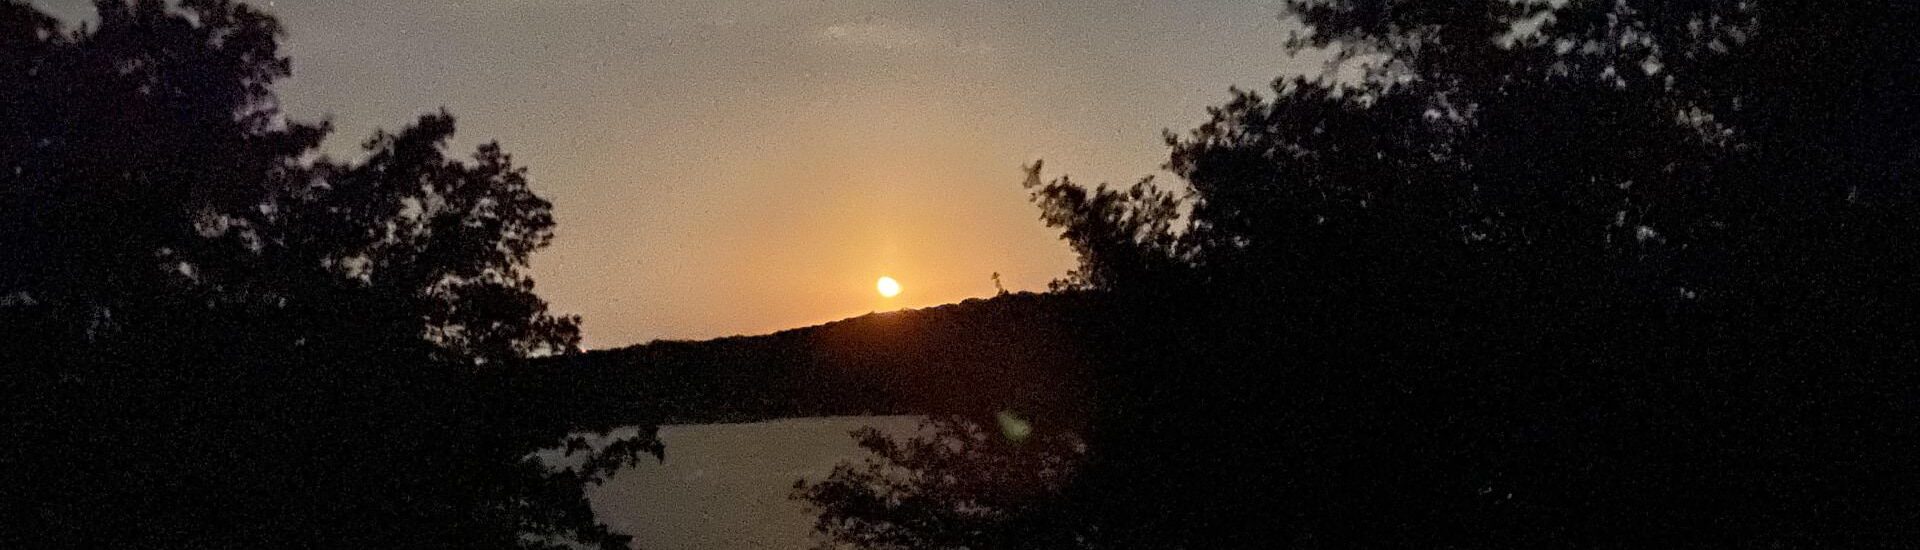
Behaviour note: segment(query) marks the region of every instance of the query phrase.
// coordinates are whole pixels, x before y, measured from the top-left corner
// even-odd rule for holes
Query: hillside
[[[524,368],[505,371],[517,402],[562,415],[577,425],[602,426],[658,422],[668,424],[744,422],[793,417],[890,414],[969,413],[1010,409],[1052,415],[1083,411],[1087,365],[1070,332],[1091,316],[1097,300],[1090,295],[1018,293],[922,309],[877,313],[764,335],[728,337],[705,341],[665,341],[538,360]]]

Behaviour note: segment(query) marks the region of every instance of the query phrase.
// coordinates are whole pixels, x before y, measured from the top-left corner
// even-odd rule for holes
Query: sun
[[[881,296],[889,298],[896,296],[901,292],[902,288],[898,281],[889,276],[881,276],[876,283],[876,289]]]

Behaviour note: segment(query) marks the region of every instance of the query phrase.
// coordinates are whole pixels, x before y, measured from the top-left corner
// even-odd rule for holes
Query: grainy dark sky
[[[1072,266],[1071,253],[1038,220],[1020,185],[1020,164],[1044,157],[1051,173],[1122,184],[1155,172],[1165,156],[1158,132],[1195,126],[1232,85],[1259,87],[1280,74],[1318,66],[1289,59],[1282,44],[1292,28],[1272,2],[1058,2],[503,0],[280,0],[260,3],[283,18],[296,75],[281,87],[285,107],[295,118],[331,118],[339,130],[328,150],[345,155],[377,127],[393,128],[442,105],[461,118],[461,148],[499,139],[557,205],[560,237],[534,264],[541,291],[560,311],[584,315],[587,347],[613,347],[660,338],[704,338],[808,325],[872,311],[932,305],[992,294],[989,273],[1000,272],[1011,289],[1037,289]],[[36,0],[71,22],[91,15],[87,0]],[[880,275],[892,275],[906,288],[898,298],[881,299],[872,288]]]

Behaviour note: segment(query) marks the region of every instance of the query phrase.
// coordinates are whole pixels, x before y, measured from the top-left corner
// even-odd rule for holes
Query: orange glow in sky
[[[395,2],[277,2],[295,75],[279,88],[287,115],[304,120],[330,119],[336,129],[328,153],[358,159],[355,146],[378,128],[392,129],[443,106],[459,118],[453,156],[495,139],[530,173],[536,191],[553,202],[558,227],[552,247],[534,256],[532,274],[557,313],[582,315],[586,348],[620,347],[660,338],[697,339],[772,332],[881,311],[925,307],[995,294],[994,272],[1011,291],[1041,290],[1075,265],[1071,251],[1042,223],[1021,186],[1021,164],[1044,158],[1050,176],[1122,184],[1159,172],[1167,156],[1160,131],[1191,128],[1228,96],[1227,87],[1262,88],[1276,77],[1319,69],[1318,60],[1290,60],[1283,45],[1294,27],[1268,2],[957,3],[880,0],[830,4],[740,0],[705,2]],[[912,291],[889,299],[874,291],[878,274],[913,283]],[[65,15],[92,13],[85,0],[46,0]]]

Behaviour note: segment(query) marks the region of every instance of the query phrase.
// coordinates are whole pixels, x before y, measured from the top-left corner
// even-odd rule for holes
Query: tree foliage
[[[820,482],[796,481],[792,498],[809,504],[817,513],[816,531],[822,536],[819,548],[930,549],[1067,548],[1086,538],[1071,525],[1060,524],[1049,509],[1071,481],[1085,448],[1070,433],[1049,429],[1034,434],[1021,418],[1006,411],[993,423],[957,415],[944,415],[923,421],[918,435],[897,440],[871,427],[855,431],[852,437],[873,456],[858,464],[842,463]]]
[[[477,374],[533,355],[571,352],[578,343],[578,318],[551,315],[524,271],[529,255],[548,244],[554,225],[551,209],[497,144],[482,145],[469,162],[447,157],[454,120],[445,113],[425,116],[398,133],[373,136],[362,160],[338,161],[316,155],[329,126],[288,120],[278,109],[272,85],[293,69],[279,49],[280,25],[271,15],[231,0],[100,0],[98,23],[72,31],[27,3],[9,0],[0,9],[0,259],[1,415],[9,440],[0,455],[0,547],[547,547],[567,541],[622,548],[625,538],[595,521],[580,490],[619,463],[659,448],[647,438],[618,445],[588,461],[597,467],[552,471],[531,457],[531,451],[560,442],[572,427],[550,412],[500,405],[512,398]]]
[[[1101,359],[1087,461],[1053,510],[1056,522],[1088,526],[1091,545],[1119,547],[1398,547],[1897,546],[1917,536],[1909,519],[1920,503],[1905,487],[1915,434],[1914,318],[1903,309],[1920,287],[1915,169],[1920,140],[1905,83],[1917,81],[1914,46],[1897,31],[1914,9],[1894,2],[1298,0],[1287,11],[1308,28],[1292,47],[1329,49],[1338,61],[1325,75],[1281,79],[1267,92],[1237,91],[1194,131],[1168,135],[1168,164],[1182,188],[1089,189],[1063,178],[1041,186],[1037,164],[1027,178],[1045,223],[1058,228],[1082,260],[1067,283],[1108,293],[1116,310],[1084,326],[1080,346]]]
[[[1109,289],[1119,285],[1147,284],[1156,279],[1172,276],[1185,259],[1179,236],[1172,231],[1180,216],[1178,197],[1154,186],[1150,177],[1123,189],[1112,189],[1103,184],[1090,189],[1079,185],[1066,177],[1042,182],[1043,162],[1024,167],[1028,175],[1022,185],[1030,191],[1030,199],[1042,210],[1042,218],[1049,226],[1062,228],[1061,238],[1070,244],[1079,259],[1078,267],[1050,285],[1054,291],[1070,290]]]

